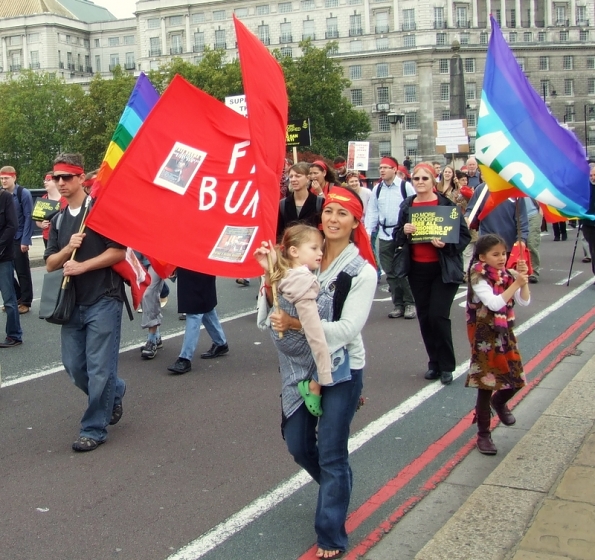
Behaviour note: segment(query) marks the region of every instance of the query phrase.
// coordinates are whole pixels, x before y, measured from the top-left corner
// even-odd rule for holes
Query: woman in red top
[[[420,329],[429,359],[425,378],[429,380],[440,379],[443,384],[450,384],[453,379],[453,372],[456,366],[452,337],[450,315],[451,306],[459,286],[463,281],[463,269],[462,252],[471,239],[463,214],[459,211],[459,243],[445,243],[439,239],[433,239],[429,242],[411,243],[411,234],[416,233],[416,226],[411,223],[410,211],[424,207],[447,206],[456,206],[451,200],[435,191],[435,172],[431,163],[423,162],[415,166],[412,175],[412,181],[416,194],[409,197],[402,203],[398,223],[393,233],[396,246],[395,257],[393,261],[394,272],[397,277],[408,277],[415,302]]]

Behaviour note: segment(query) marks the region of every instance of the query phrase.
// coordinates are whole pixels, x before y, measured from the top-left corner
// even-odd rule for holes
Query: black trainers
[[[440,376],[440,380],[443,385],[447,385],[451,384],[453,380],[453,376],[452,372],[441,372]]]
[[[219,356],[227,354],[230,351],[227,343],[223,345],[213,344],[209,350],[199,356],[203,359],[208,359],[215,358]]]
[[[94,451],[98,446],[106,442],[103,440],[96,440],[84,436],[80,436],[72,445],[72,449],[75,451],[80,452]]]
[[[157,351],[157,343],[149,340],[144,345],[141,350],[141,357],[144,359],[152,359],[156,357]]]
[[[185,374],[191,370],[191,361],[180,357],[176,361],[173,365],[167,368],[171,373],[179,375],[180,374]]]

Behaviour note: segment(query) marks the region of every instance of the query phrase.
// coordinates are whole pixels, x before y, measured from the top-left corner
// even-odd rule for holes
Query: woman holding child
[[[322,229],[324,236],[324,251],[317,277],[320,288],[316,301],[333,367],[331,384],[322,386],[322,416],[318,417],[310,413],[298,389],[298,382],[316,377],[316,366],[295,307],[280,296],[280,310],[271,312],[272,296],[267,261],[270,245],[266,243],[254,253],[266,272],[259,302],[259,327],[272,329],[272,335],[279,353],[282,382],[282,431],[289,450],[297,464],[304,468],[320,486],[315,521],[318,545],[317,558],[339,558],[347,548],[347,534],[345,525],[352,487],[352,472],[349,464],[348,443],[351,421],[357,408],[361,392],[365,353],[361,335],[371,307],[376,288],[377,278],[371,246],[361,220],[363,209],[362,202],[355,193],[342,187],[333,187],[325,199],[322,214]]]

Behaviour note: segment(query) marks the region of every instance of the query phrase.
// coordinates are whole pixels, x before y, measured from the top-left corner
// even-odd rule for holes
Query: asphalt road
[[[239,288],[232,279],[218,280],[219,310],[230,345],[230,354],[215,360],[194,359],[192,373],[171,377],[165,368],[177,358],[183,328],[175,304],[175,288],[164,311],[164,348],[153,361],[141,361],[138,348],[144,339],[139,320],[124,320],[120,372],[128,384],[123,421],[111,429],[107,444],[91,454],[75,454],[70,450],[84,406],[84,396],[72,386],[60,365],[59,328],[37,319],[38,301],[30,314],[22,317],[25,343],[20,347],[0,350],[4,386],[0,391],[0,504],[0,560],[128,559],[203,558],[215,559],[306,558],[316,538],[312,526],[317,490],[291,461],[280,435],[279,383],[276,354],[268,335],[256,329],[254,312],[257,287]],[[473,407],[475,392],[463,389],[464,374],[446,389],[422,379],[427,360],[416,321],[388,320],[389,303],[385,282],[381,282],[364,335],[367,353],[364,394],[368,400],[353,422],[352,460],[355,480],[350,526],[352,546],[418,491],[420,481],[446,460],[437,454],[399,491],[372,508],[370,499],[453,428]],[[525,362],[539,354],[592,310],[594,292],[589,264],[575,263],[577,276],[565,287],[573,241],[553,243],[550,236],[542,237],[543,270],[540,283],[532,288],[532,306],[517,310],[517,330]],[[461,375],[469,353],[462,307],[466,293],[462,287],[453,308],[453,334]],[[443,449],[447,460],[472,433],[471,427]],[[210,338],[203,332],[196,356],[210,346]],[[34,285],[38,295],[43,269],[34,269]],[[529,373],[536,376],[544,364]]]

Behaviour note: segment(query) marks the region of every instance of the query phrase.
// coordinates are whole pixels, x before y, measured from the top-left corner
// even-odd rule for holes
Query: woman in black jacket
[[[451,328],[450,312],[453,301],[464,275],[462,253],[470,240],[470,234],[462,214],[459,211],[459,242],[455,244],[446,243],[434,238],[431,242],[411,243],[411,234],[416,232],[416,226],[411,223],[410,210],[436,206],[456,206],[449,199],[434,190],[435,172],[433,166],[426,161],[415,166],[412,175],[413,186],[417,194],[406,198],[401,205],[398,223],[393,233],[396,245],[395,255],[393,263],[394,272],[397,277],[408,277],[415,302],[422,336],[429,359],[425,378],[429,380],[440,379],[443,384],[450,384],[453,379],[452,373],[456,366]]]

